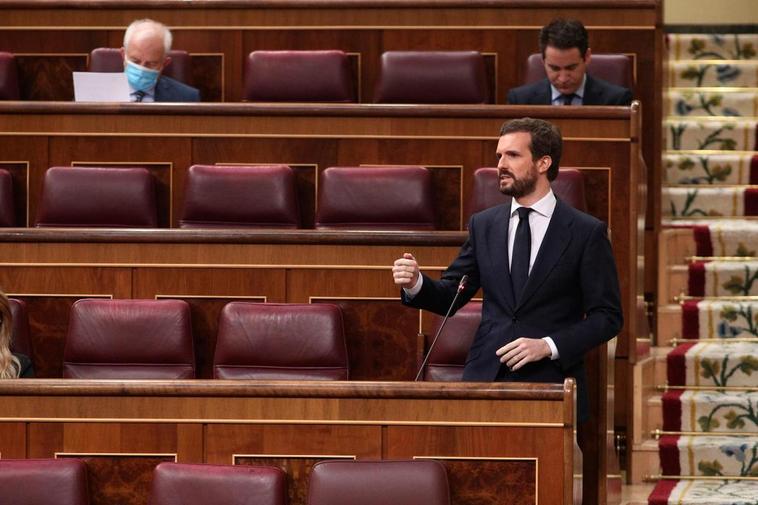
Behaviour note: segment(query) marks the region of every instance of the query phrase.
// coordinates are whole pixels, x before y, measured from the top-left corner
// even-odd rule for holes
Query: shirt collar
[[[552,215],[557,204],[557,200],[551,188],[547,194],[534,204],[531,209],[541,215],[549,219]],[[523,207],[513,197],[511,207],[511,217],[514,216],[518,208]]]
[[[155,93],[155,85],[147,90],[144,91],[144,97],[149,97],[154,99]],[[129,86],[130,92],[130,96],[131,98],[135,98],[137,91],[130,84]]]
[[[585,72],[582,82],[578,88],[574,93],[579,99],[583,101],[583,100],[587,78],[587,73]],[[562,96],[562,93],[555,88],[551,82],[550,86],[551,90],[551,103],[555,101]]]

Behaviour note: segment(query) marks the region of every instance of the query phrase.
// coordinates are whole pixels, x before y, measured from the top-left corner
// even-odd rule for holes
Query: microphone
[[[456,302],[460,294],[465,288],[468,279],[468,275],[463,275],[459,282],[455,295],[440,326],[437,331],[434,338],[416,375],[414,381],[419,381],[421,375],[429,359],[433,349],[445,325]]]

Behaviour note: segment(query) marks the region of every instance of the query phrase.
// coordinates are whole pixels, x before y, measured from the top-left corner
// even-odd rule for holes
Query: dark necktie
[[[571,105],[573,100],[576,95],[573,93],[569,94],[562,94],[560,97],[562,101],[562,105]]]
[[[519,207],[517,211],[519,215],[519,223],[516,230],[513,248],[511,268],[511,275],[514,292],[517,301],[519,299],[529,276],[529,264],[531,253],[531,233],[529,221],[529,214],[533,209],[526,207]]]
[[[136,91],[135,92],[136,102],[142,102],[146,94],[144,91],[138,91],[140,90]]]

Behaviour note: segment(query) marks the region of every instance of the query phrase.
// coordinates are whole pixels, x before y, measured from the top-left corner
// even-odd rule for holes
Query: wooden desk
[[[117,503],[133,505],[146,503],[153,466],[164,460],[193,463],[278,465],[287,471],[291,505],[305,504],[309,467],[322,459],[393,459],[434,458],[447,465],[453,503],[462,505],[529,504],[572,504],[573,468],[574,381],[559,385],[450,383],[446,384],[363,382],[160,381],[0,380],[0,454],[2,458],[82,457],[87,463],[93,505]]]

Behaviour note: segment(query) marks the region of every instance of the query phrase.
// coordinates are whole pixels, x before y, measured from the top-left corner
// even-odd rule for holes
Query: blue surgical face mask
[[[146,91],[154,87],[159,76],[159,71],[150,69],[127,60],[125,71],[129,84],[135,91]]]

